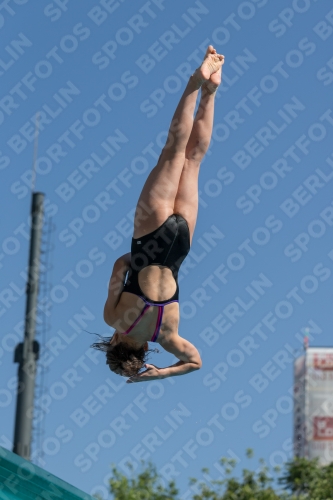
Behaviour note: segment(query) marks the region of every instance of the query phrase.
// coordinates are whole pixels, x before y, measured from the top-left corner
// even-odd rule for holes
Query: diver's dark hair
[[[106,353],[106,362],[109,366],[110,370],[120,375],[131,377],[138,374],[146,362],[149,354],[150,350],[145,350],[144,346],[136,348],[124,342],[121,342],[113,346],[109,343],[112,337],[100,337],[100,341],[93,344],[91,347]]]

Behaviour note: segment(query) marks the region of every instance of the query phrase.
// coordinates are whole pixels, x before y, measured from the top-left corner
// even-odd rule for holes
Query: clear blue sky
[[[87,492],[106,494],[105,480],[113,463],[122,467],[129,456],[135,466],[141,458],[154,462],[164,478],[175,477],[183,498],[188,498],[187,478],[200,475],[201,467],[210,467],[212,478],[219,478],[218,461],[224,455],[237,456],[244,467],[244,450],[251,447],[272,466],[291,457],[292,421],[292,362],[302,349],[302,331],[310,327],[310,345],[332,345],[333,215],[332,199],[333,167],[333,61],[332,57],[333,13],[330,3],[311,0],[226,2],[195,1],[171,2],[160,1],[136,2],[107,0],[79,2],[59,0],[43,5],[11,0],[0,5],[1,40],[0,161],[2,204],[0,261],[1,269],[1,445],[10,448],[13,435],[16,366],[13,362],[13,346],[21,339],[20,326],[25,311],[24,274],[28,257],[28,224],[35,115],[40,111],[36,190],[46,194],[47,212],[52,227],[46,305],[42,355],[39,366],[44,365],[45,393],[39,404],[39,421],[33,445],[39,465]],[[181,271],[181,333],[198,347],[203,357],[203,369],[189,376],[146,384],[126,385],[106,368],[103,355],[88,349],[94,338],[85,331],[110,334],[102,319],[107,283],[115,258],[129,250],[131,213],[149,170],[153,167],[188,74],[195,69],[208,42],[225,55],[224,84],[217,98],[213,141],[200,173],[201,204],[192,250]],[[152,362],[162,367],[174,360],[161,352],[150,357]]]

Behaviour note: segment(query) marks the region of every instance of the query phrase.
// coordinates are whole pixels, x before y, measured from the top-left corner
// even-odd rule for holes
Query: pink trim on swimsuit
[[[139,321],[143,316],[150,306],[154,306],[158,307],[158,315],[156,324],[155,329],[153,335],[151,339],[151,342],[156,342],[156,341],[158,337],[162,321],[164,310],[164,306],[170,303],[177,302],[179,301],[177,300],[172,300],[169,302],[161,304],[159,303],[151,303],[141,296],[139,296],[145,303],[145,305],[143,309],[138,317],[134,322],[126,331],[121,334],[126,335],[131,332],[132,329],[136,326]]]

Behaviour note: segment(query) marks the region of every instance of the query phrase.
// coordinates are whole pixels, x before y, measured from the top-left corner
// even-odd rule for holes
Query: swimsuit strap
[[[154,333],[151,339],[151,342],[155,342],[157,339],[159,332],[161,326],[164,309],[164,305],[160,306],[156,306],[158,307],[158,315],[157,322],[156,324]]]
[[[178,302],[180,301],[177,299],[169,300],[161,302],[160,302],[149,300],[144,297],[140,295],[138,296],[147,304],[151,306],[165,306],[171,303]],[[132,292],[127,292],[130,293]]]
[[[157,339],[159,334],[160,327],[161,327],[164,310],[165,305],[167,305],[174,302],[178,302],[178,300],[171,300],[166,303],[156,303],[148,301],[145,297],[141,296],[139,297],[145,302],[146,306],[153,306],[158,307],[158,316],[157,321],[153,335],[151,339],[151,342],[156,342]]]
[[[156,324],[155,329],[153,335],[151,339],[151,342],[156,342],[162,322],[163,315],[164,311],[164,306],[168,304],[158,303],[153,303],[147,300],[142,296],[138,296],[145,302],[145,305],[143,309],[138,317],[130,327],[124,332],[122,333],[125,335],[129,333],[137,324],[150,306],[158,307],[158,315]],[[179,302],[177,301],[179,300],[172,300],[167,303]]]
[[[122,333],[125,335],[129,333],[136,325],[145,313],[149,307],[150,307],[148,303],[145,303],[145,305],[143,309],[138,317],[130,327],[124,332]]]

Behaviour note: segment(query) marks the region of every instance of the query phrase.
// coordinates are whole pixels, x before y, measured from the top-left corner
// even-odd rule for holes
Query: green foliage
[[[297,458],[285,464],[282,476],[279,468],[275,468],[272,473],[263,460],[259,460],[259,466],[255,470],[243,469],[240,477],[236,477],[234,470],[237,464],[235,460],[223,457],[220,462],[224,470],[223,479],[206,482],[191,478],[190,483],[194,490],[192,500],[333,500],[333,463],[325,467],[320,466],[317,460],[311,460]],[[113,500],[179,500],[178,491],[173,481],[164,487],[156,469],[151,463],[142,467],[141,471],[129,478],[124,475],[114,466],[112,470],[113,475],[110,481],[110,490]],[[245,452],[248,459],[253,458],[253,451],[249,449]],[[209,469],[202,469],[203,475],[208,475]]]
[[[269,474],[269,470],[262,459],[260,462],[260,467],[255,472],[247,469],[243,469],[241,478],[237,478],[233,476],[234,469],[236,465],[236,461],[232,459],[222,458],[220,462],[224,468],[225,474],[225,479],[213,481],[208,484],[192,479],[190,483],[199,485],[199,492],[193,496],[193,500],[283,500],[288,498],[287,493],[278,493],[274,491],[272,484],[275,478]],[[246,452],[247,458],[253,458],[253,451],[249,448]]]
[[[151,464],[149,464],[135,476],[128,478],[118,471],[116,467],[112,468],[113,476],[110,481],[110,490],[114,500],[177,500],[178,491],[173,482],[169,483],[166,488],[162,486],[161,482],[155,467]]]
[[[279,480],[280,484],[284,484],[285,488],[296,494],[296,498],[300,500],[306,499],[317,500],[333,500],[333,462],[326,466],[320,466],[317,459],[309,460],[302,458],[295,458],[293,461],[289,462],[285,465],[285,473]]]

